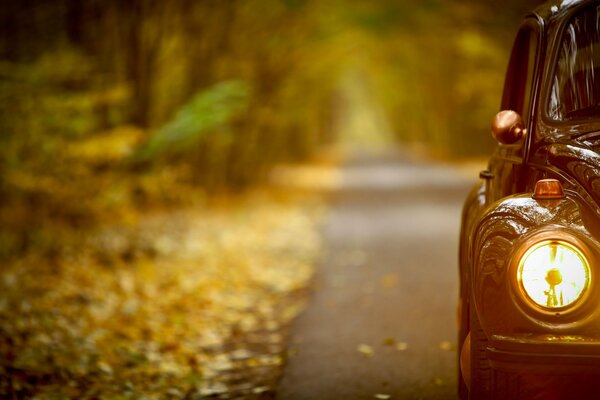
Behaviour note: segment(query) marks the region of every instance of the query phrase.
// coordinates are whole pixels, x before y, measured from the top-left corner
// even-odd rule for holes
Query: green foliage
[[[355,52],[350,54],[354,61],[354,67],[367,82],[378,106],[382,109],[398,142],[426,149],[435,154],[452,157],[485,155],[490,153],[494,145],[489,128],[492,117],[498,110],[506,65],[514,36],[523,14],[535,5],[535,1],[520,2],[509,7],[473,1],[443,3],[438,1],[418,2],[403,2],[401,16],[393,12],[396,5],[385,0],[367,4],[359,1],[354,13],[348,12],[351,24],[366,34]],[[356,10],[363,18],[356,19]]]
[[[247,83],[240,81],[225,81],[217,84],[205,90],[198,93],[178,110],[174,118],[159,129],[139,151],[135,154],[134,158],[144,160],[156,159],[163,155],[176,156],[197,150],[197,145],[210,134],[223,133],[231,130],[230,124],[233,119],[240,116],[241,112],[247,107],[250,99],[250,93]]]
[[[416,144],[447,155],[486,155],[493,144],[489,134],[489,122],[498,106],[507,55],[521,15],[537,1],[508,0],[500,5],[469,0],[463,2],[375,0],[342,1],[296,0],[220,0],[159,2],[110,0],[85,2],[56,0],[49,4],[33,1],[7,3],[0,11],[0,194],[6,207],[0,210],[0,245],[10,249],[2,254],[26,250],[31,243],[47,240],[36,232],[36,222],[61,219],[78,228],[117,204],[147,204],[156,192],[173,193],[172,186],[146,184],[166,170],[174,183],[193,182],[201,192],[237,189],[259,182],[275,164],[305,159],[321,147],[351,132],[362,141],[374,141],[372,132],[383,131],[399,145]],[[160,164],[160,168],[122,168],[131,159],[142,167]]]

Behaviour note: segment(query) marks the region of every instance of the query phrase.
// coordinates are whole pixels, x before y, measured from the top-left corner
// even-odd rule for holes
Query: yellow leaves
[[[408,343],[404,342],[399,342],[393,337],[387,337],[382,340],[381,344],[386,347],[398,351],[405,351],[409,348]],[[366,344],[359,344],[357,347],[357,351],[367,358],[371,358],[375,356],[376,352],[373,346]]]
[[[252,389],[252,393],[255,394],[259,394],[267,392],[269,389],[269,387],[264,386],[260,386]]]
[[[396,287],[399,281],[399,278],[397,274],[388,274],[381,277],[379,282],[382,287],[388,289]]]
[[[400,342],[396,341],[396,339],[392,337],[389,337],[384,339],[383,343],[385,346],[392,347],[399,351],[404,351],[408,349],[408,343],[404,342]]]
[[[277,355],[276,356],[272,356],[264,355],[266,356],[261,356],[249,359],[246,364],[251,367],[270,366],[277,365],[281,365],[283,361],[281,357]]]
[[[445,341],[440,342],[439,347],[441,350],[446,351],[451,351],[456,350],[456,346],[450,342],[445,340]]]
[[[285,350],[280,329],[301,311],[303,303],[298,300],[283,302],[289,291],[304,287],[312,275],[312,263],[319,250],[319,238],[315,228],[319,213],[310,207],[289,201],[283,202],[265,196],[205,211],[192,209],[169,213],[140,216],[126,225],[106,226],[87,241],[88,248],[76,249],[54,269],[45,267],[45,259],[31,259],[0,270],[0,330],[14,338],[11,351],[18,355],[11,366],[46,372],[57,385],[35,388],[44,398],[62,385],[64,376],[74,379],[90,373],[104,383],[91,386],[100,396],[127,381],[133,394],[156,393],[160,399],[172,387],[171,382],[177,380],[176,387],[184,395],[208,395],[230,391],[221,378],[234,370],[279,368]],[[262,352],[241,346],[232,350],[225,345],[242,340],[249,334],[265,348]],[[129,257],[116,257],[108,264],[105,256],[114,257],[114,252],[136,255]],[[271,389],[262,383],[251,389],[257,394]],[[6,350],[0,346],[0,359]]]
[[[101,372],[107,375],[112,375],[113,371],[112,367],[108,364],[106,362],[100,361],[99,361],[96,366]]]
[[[223,383],[219,382],[215,382],[217,383],[213,383],[207,384],[201,387],[199,391],[199,395],[203,397],[206,396],[212,396],[221,394],[229,392],[228,391],[228,389]]]
[[[357,346],[357,351],[364,355],[365,357],[369,358],[373,357],[374,353],[374,351],[372,347],[366,344],[361,344]]]
[[[120,160],[131,154],[136,146],[142,139],[144,135],[144,131],[132,126],[121,126],[110,131],[103,132],[92,137],[87,138],[83,141],[69,143],[66,150],[69,157],[78,159],[82,159],[88,162],[110,162]]]
[[[404,342],[398,342],[397,344],[396,342],[395,348],[400,351],[404,351],[408,349],[408,343]]]

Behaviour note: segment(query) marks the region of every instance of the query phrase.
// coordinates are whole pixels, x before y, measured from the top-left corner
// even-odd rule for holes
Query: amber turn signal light
[[[564,198],[565,196],[561,182],[555,179],[541,179],[536,183],[533,198],[537,200],[541,200],[560,199]]]

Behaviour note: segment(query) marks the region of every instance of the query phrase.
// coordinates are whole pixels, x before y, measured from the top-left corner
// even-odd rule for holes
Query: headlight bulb
[[[548,310],[563,309],[575,305],[587,290],[590,282],[590,269],[588,261],[582,252],[576,247],[564,241],[554,240],[546,240],[535,245],[525,252],[519,263],[518,272],[518,280],[527,298],[537,306]]]

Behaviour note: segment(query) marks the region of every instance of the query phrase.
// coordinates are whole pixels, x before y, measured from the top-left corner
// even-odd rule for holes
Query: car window
[[[575,16],[566,27],[560,46],[548,104],[548,115],[553,119],[559,121],[585,119],[600,116],[600,6],[594,6]]]
[[[539,37],[537,25],[534,21],[530,21],[519,30],[512,51],[506,75],[501,110],[513,110],[519,113],[527,124],[528,122],[535,66],[535,62]]]

